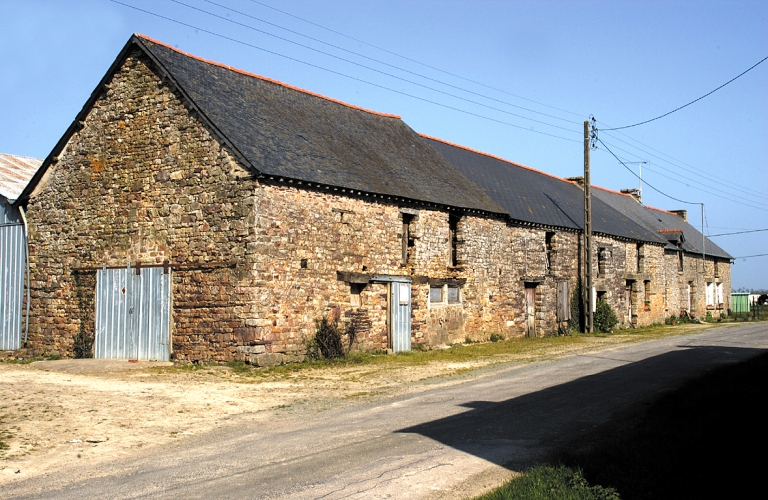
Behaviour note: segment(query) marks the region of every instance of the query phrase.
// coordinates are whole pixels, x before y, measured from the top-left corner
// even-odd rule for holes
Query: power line
[[[208,3],[229,11],[279,29],[342,51],[412,75],[431,81],[480,97],[516,108],[547,117],[573,124],[580,124],[580,122],[563,118],[521,106],[455,85],[453,85],[444,81],[424,75],[384,61],[345,48],[285,27],[232,8],[210,0],[202,0]],[[205,13],[211,15],[215,15],[184,3],[178,0],[170,0],[176,3]],[[219,16],[215,16],[227,21],[232,22]]]
[[[269,5],[256,0],[250,0],[251,2],[281,13],[288,16],[351,40],[400,58],[434,70],[442,73],[483,87],[492,90],[549,108],[579,117],[585,116],[585,113],[577,113],[546,104],[491,86],[439,68],[394,52],[340,32]]]
[[[710,235],[710,237],[714,237],[730,235],[744,234],[748,233],[761,232],[768,231],[768,229],[759,229],[755,230],[750,230],[734,232],[716,234],[714,235]]]
[[[754,255],[744,256],[735,257],[734,259],[743,259],[755,257],[768,256],[768,252],[767,254],[758,254]]]
[[[690,105],[710,95],[731,83],[750,71],[768,59],[768,56],[767,56],[746,70],[730,80],[704,95],[686,104],[654,118],[630,125],[607,129],[608,131],[613,130],[619,130],[639,126],[659,119],[665,117]]]
[[[681,183],[687,186],[724,200],[742,205],[750,208],[767,211],[768,209],[764,206],[759,206],[744,202],[744,201],[728,197],[697,186],[688,184],[676,179],[670,177],[654,170],[648,167],[648,170],[673,181]],[[616,149],[639,158],[638,156],[626,150],[616,146],[614,146]],[[633,171],[632,174],[639,178]],[[700,183],[694,181],[695,185]],[[677,175],[683,177],[679,174],[674,174]]]
[[[649,183],[645,182],[645,186],[646,185],[666,197],[681,203],[695,205],[701,205],[701,203],[695,202],[684,201],[669,195],[656,188]],[[637,174],[622,161],[619,157],[615,155],[601,139],[597,138],[597,141],[605,147],[605,149],[631,173],[636,177],[640,178]]]
[[[732,186],[731,190],[739,190],[741,194],[747,194],[744,192],[751,192],[756,194],[751,196],[768,200],[768,196],[765,193],[747,188],[731,182],[725,179],[701,172],[697,167],[686,163],[628,136],[621,132],[617,132],[628,138],[656,152],[674,160],[674,162],[663,158],[619,138],[611,134],[604,134],[609,137],[649,155],[663,162],[667,163],[687,172],[697,175],[718,183]],[[686,168],[678,164],[680,163],[692,168],[690,169]],[[616,148],[631,154],[633,154],[620,148]],[[599,131],[604,133],[604,130]]]
[[[225,21],[257,32],[326,56],[334,58],[347,63],[352,64],[383,75],[392,78],[435,92],[457,99],[495,111],[513,116],[551,127],[570,132],[579,133],[577,131],[528,117],[508,111],[473,100],[404,78],[351,60],[274,34],[257,28],[253,26],[233,20],[211,12],[185,3],[178,0],[170,0],[173,2],[183,6]]]
[[[401,91],[333,70],[289,56],[246,42],[168,17],[137,7],[122,2],[118,0],[109,0],[115,3],[133,9],[164,20],[190,28],[239,44],[249,47],[311,67],[385,90],[431,104],[472,116],[505,125],[525,131],[547,136],[570,142],[581,144],[582,141],[568,138],[545,132],[535,130],[511,123],[438,102]]]

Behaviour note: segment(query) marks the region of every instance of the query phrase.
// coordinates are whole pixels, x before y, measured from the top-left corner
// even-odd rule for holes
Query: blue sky
[[[141,33],[191,53],[276,79],[370,109],[397,114],[417,131],[497,155],[564,177],[582,174],[582,121],[592,114],[602,129],[631,124],[663,114],[716,88],[768,55],[768,1],[720,1],[385,1],[167,0],[119,0],[125,3],[199,28],[190,28],[105,0],[62,1],[0,0],[0,18],[5,20],[0,45],[0,151],[45,158],[133,32]],[[768,228],[768,61],[710,96],[661,120],[622,131],[599,133],[602,140],[623,160],[650,162],[643,166],[643,180],[680,200],[706,203],[706,234]],[[637,186],[639,181],[602,148],[592,152],[593,183],[613,189]],[[733,287],[768,288],[768,256],[737,260],[733,270]],[[712,239],[736,257],[768,253],[768,231]],[[688,208],[690,222],[700,227],[700,207],[671,200],[645,186],[644,203],[667,209]],[[241,23],[378,70],[374,71],[224,20]],[[339,33],[334,33],[262,5],[273,6]],[[223,20],[186,7],[182,3],[220,15]],[[279,28],[286,28],[316,39],[312,40]],[[210,31],[244,43],[231,41],[204,31]],[[241,11],[249,18],[215,4]]]

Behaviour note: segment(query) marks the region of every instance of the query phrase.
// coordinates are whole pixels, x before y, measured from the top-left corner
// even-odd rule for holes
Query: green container
[[[746,313],[750,312],[749,293],[731,293],[731,311],[734,313]]]

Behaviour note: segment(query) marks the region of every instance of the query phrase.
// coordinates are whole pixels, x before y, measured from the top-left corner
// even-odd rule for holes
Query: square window
[[[447,288],[447,297],[448,303],[458,303],[459,301],[459,287],[457,286],[450,286],[450,284]]]
[[[430,303],[443,303],[443,286],[430,286],[429,299]]]

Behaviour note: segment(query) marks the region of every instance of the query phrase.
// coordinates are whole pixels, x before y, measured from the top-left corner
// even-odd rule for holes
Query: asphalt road
[[[709,369],[752,357],[768,350],[768,324],[710,329],[703,333],[610,348],[548,362],[507,365],[477,372],[458,385],[326,411],[296,409],[269,423],[256,424],[245,416],[230,425],[203,436],[190,437],[169,448],[151,449],[125,461],[52,474],[7,485],[0,493],[1,498],[295,498],[299,499],[384,498],[432,498],[461,497],[480,481],[492,481],[528,466],[557,444],[608,420],[613,413],[658,395]]]

